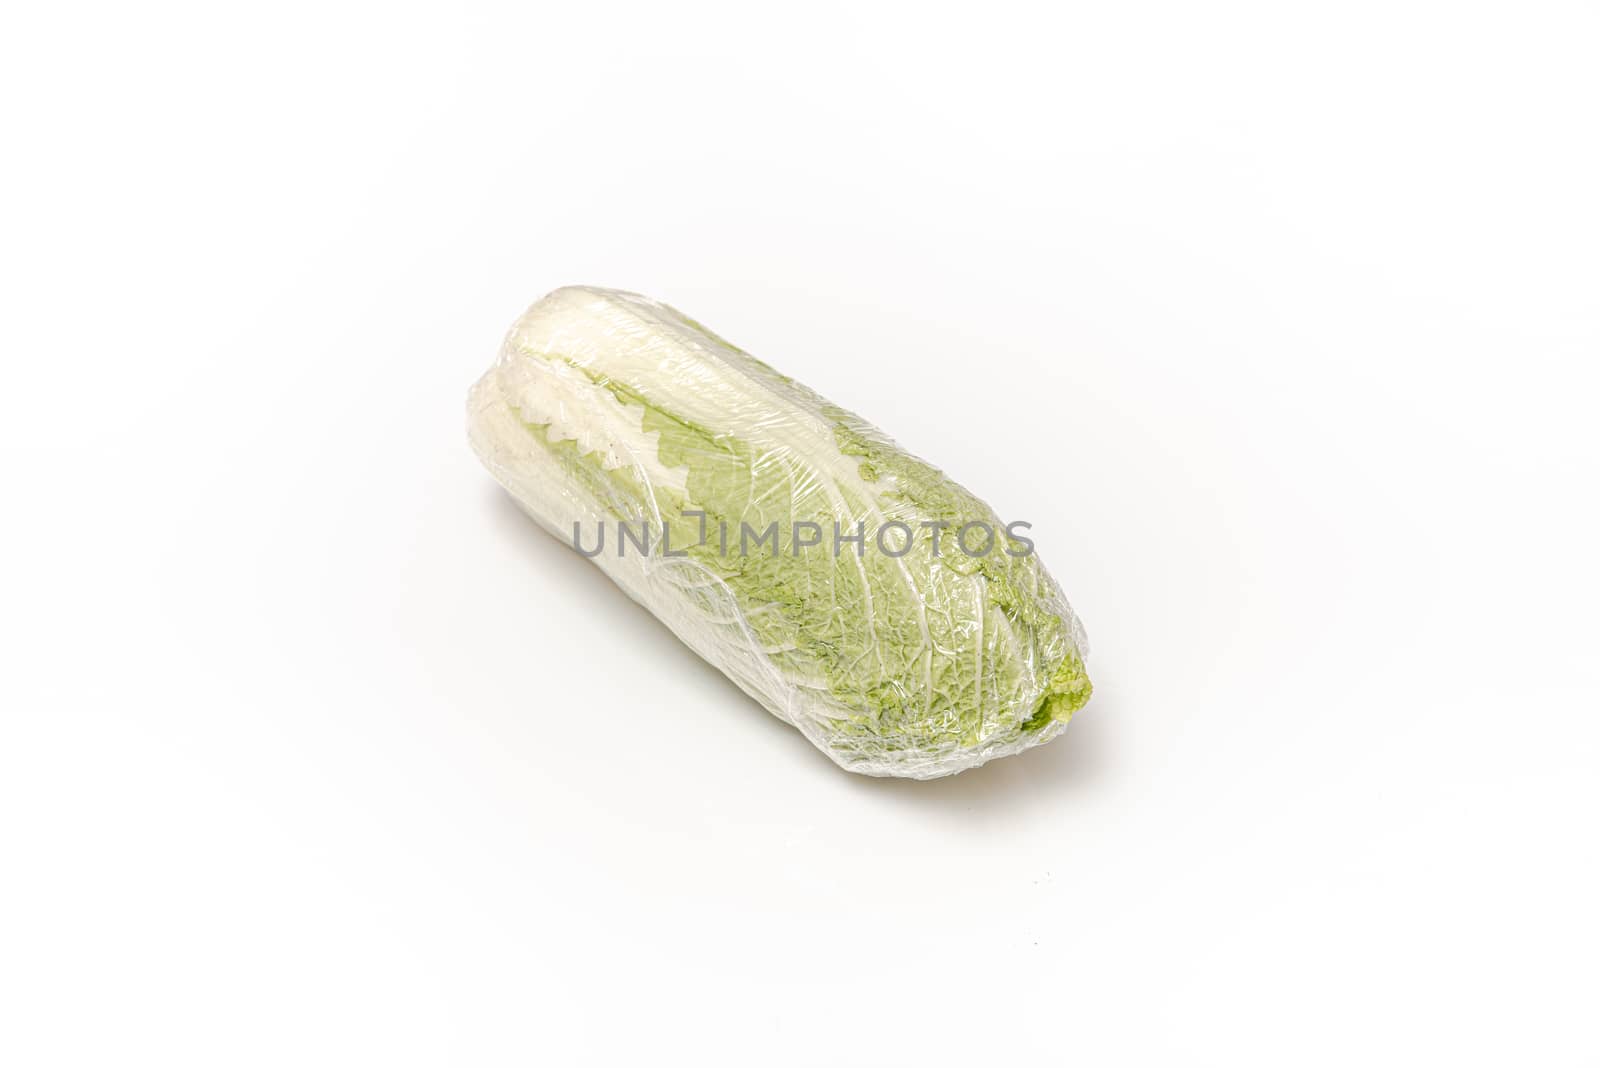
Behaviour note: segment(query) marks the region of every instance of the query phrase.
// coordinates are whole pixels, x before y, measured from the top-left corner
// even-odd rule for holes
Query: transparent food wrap
[[[468,405],[470,443],[486,467],[538,524],[575,548],[750,696],[850,772],[924,779],[950,774],[1052,740],[1090,696],[1084,631],[1018,523],[1009,528],[981,500],[868,424],[664,304],[627,292],[569,286],[534,304],[512,328],[493,367],[473,386]]]

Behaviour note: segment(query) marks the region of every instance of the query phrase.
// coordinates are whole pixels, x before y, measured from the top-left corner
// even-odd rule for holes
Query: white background
[[[43,5],[9,14],[0,45],[4,107],[3,666],[0,692],[0,1060],[10,1065],[1002,1064],[1600,1064],[1600,703],[1596,699],[1596,360],[1600,355],[1600,15],[1591,3],[1085,4],[1043,6],[677,5]],[[664,299],[886,429],[1033,530],[1090,631],[1097,696],[1058,743],[934,784],[852,778],[755,706],[578,558],[515,512],[465,447],[463,394],[527,302],[573,281],[631,288]]]

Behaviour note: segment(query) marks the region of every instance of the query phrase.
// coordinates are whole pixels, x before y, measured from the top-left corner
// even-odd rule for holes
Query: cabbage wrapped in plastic
[[[1083,629],[1017,524],[1008,529],[982,501],[866,423],[662,303],[621,291],[569,286],[534,304],[512,328],[494,365],[472,389],[468,406],[470,441],[484,465],[541,526],[582,552],[696,652],[843,767],[858,773],[926,778],[954,773],[1053,739],[1090,696]]]

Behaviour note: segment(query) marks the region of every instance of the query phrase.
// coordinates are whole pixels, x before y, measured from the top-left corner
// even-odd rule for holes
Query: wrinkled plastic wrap
[[[861,420],[659,302],[621,291],[569,286],[533,304],[511,330],[494,365],[471,390],[468,407],[470,441],[485,466],[539,525],[578,550],[761,705],[851,772],[932,779],[1052,740],[1089,696],[1083,630],[1019,526],[1009,530],[980,500]]]

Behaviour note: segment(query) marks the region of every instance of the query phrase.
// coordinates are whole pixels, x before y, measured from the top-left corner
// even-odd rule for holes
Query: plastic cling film
[[[1054,739],[1090,696],[1084,630],[1018,525],[1007,526],[981,500],[862,420],[663,304],[627,292],[568,286],[535,303],[510,330],[496,362],[471,390],[467,411],[471,444],[486,467],[540,526],[572,545],[768,711],[795,727],[843,768],[863,774],[929,778],[950,774]]]

